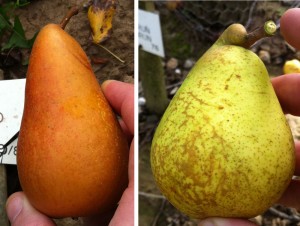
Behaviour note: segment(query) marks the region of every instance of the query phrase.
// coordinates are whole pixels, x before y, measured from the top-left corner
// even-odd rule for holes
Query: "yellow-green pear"
[[[220,217],[233,217],[250,218],[262,213],[278,200],[289,184],[292,178],[295,165],[294,144],[291,132],[269,79],[268,73],[264,65],[257,55],[246,48],[253,42],[253,33],[248,34],[243,26],[238,24],[234,24],[227,28],[217,41],[199,60],[192,69],[169,105],[160,122],[155,133],[151,149],[151,166],[155,180],[161,191],[174,206],[184,213],[193,218]],[[265,27],[266,31],[271,28],[271,33],[275,33],[274,24],[269,22]]]

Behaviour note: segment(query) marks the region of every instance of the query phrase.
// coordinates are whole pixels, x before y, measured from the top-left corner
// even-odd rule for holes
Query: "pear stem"
[[[266,21],[264,25],[247,34],[245,38],[247,40],[243,43],[243,47],[246,48],[250,48],[254,43],[260,39],[273,36],[276,32],[277,28],[275,23],[272,21]]]
[[[65,17],[62,20],[59,25],[60,25],[62,29],[66,29],[65,28],[71,18],[72,17],[75,15],[77,15],[79,11],[79,8],[77,6],[73,6],[67,13]]]

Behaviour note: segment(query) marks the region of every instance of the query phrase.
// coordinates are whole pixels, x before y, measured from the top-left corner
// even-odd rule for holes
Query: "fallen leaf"
[[[95,43],[100,43],[108,39],[110,36],[112,28],[112,23],[113,17],[115,13],[117,5],[117,0],[100,0],[98,1],[94,1],[94,2],[89,8],[88,13],[88,17],[92,31],[92,36],[94,44]]]
[[[105,58],[103,58],[95,56],[91,56],[91,62],[94,64],[107,64],[109,61],[109,59]]]

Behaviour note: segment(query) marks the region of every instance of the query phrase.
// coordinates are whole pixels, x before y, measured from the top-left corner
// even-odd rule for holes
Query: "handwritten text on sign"
[[[17,145],[18,138],[11,143],[11,144],[6,147],[2,144],[0,144],[0,164],[16,164]]]
[[[0,164],[16,164],[17,139],[11,140],[15,135],[19,131],[23,112],[25,87],[26,79],[16,79],[12,80],[1,80],[0,83]],[[7,147],[3,146],[10,141],[12,141]]]
[[[144,50],[153,54],[163,57],[165,56],[164,51],[161,29],[160,24],[159,15],[154,13],[145,11],[143,10],[139,10],[138,33],[139,45],[141,45],[143,49]]]

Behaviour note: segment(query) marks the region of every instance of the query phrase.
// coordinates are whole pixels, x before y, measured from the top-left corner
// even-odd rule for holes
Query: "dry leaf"
[[[108,63],[109,61],[109,59],[105,58],[103,58],[95,56],[91,56],[91,62],[94,64],[102,64],[103,65]]]
[[[167,9],[170,9],[168,10],[173,11],[179,8],[180,7],[182,7],[183,2],[180,0],[177,0],[173,1],[167,1],[166,4]]]
[[[113,17],[115,13],[117,4],[117,0],[100,0],[98,1],[94,1],[94,2],[89,8],[88,13],[88,17],[92,31],[92,36],[94,44],[95,43],[100,43],[104,41],[108,38],[110,37],[110,35],[112,27],[112,23]]]

